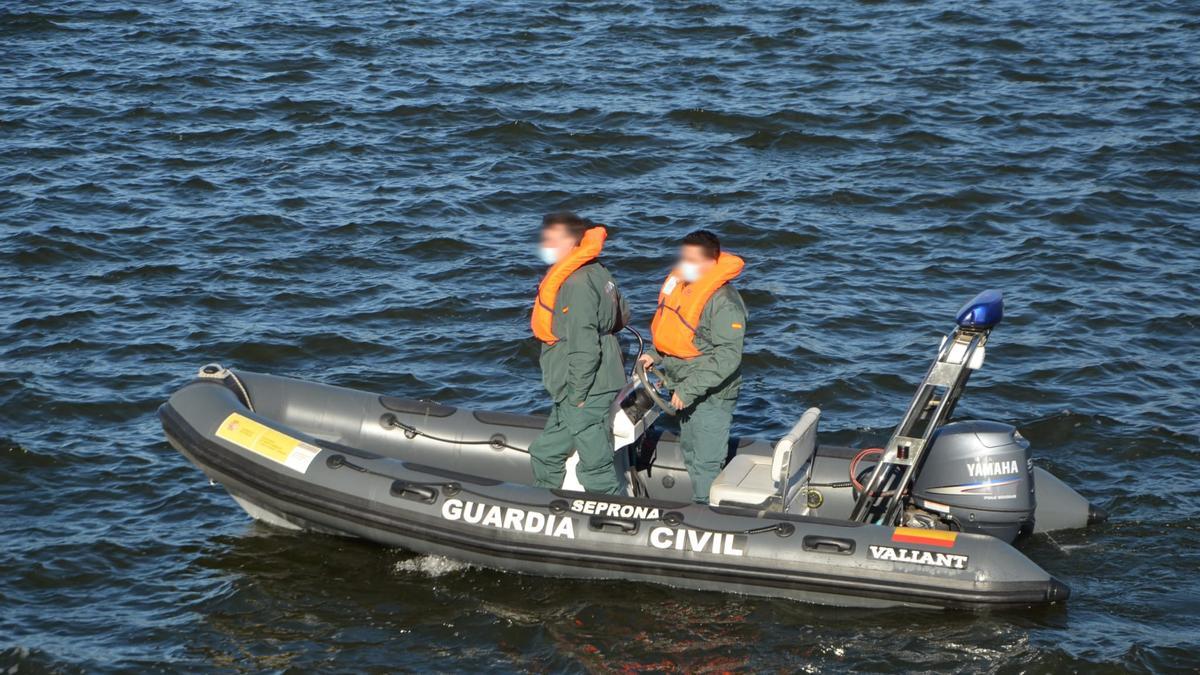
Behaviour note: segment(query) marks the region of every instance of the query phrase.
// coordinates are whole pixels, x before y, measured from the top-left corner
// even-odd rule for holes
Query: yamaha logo
[[[975,478],[987,478],[997,476],[1006,476],[1017,475],[1020,471],[1020,466],[1017,460],[997,461],[993,461],[986,459],[980,459],[966,465],[970,477]]]

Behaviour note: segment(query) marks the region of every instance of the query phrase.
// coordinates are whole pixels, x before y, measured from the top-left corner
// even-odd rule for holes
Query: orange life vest
[[[565,257],[550,267],[539,286],[532,313],[531,326],[534,336],[541,341],[549,345],[555,344],[559,339],[552,333],[552,327],[556,297],[561,286],[569,276],[585,264],[599,256],[607,236],[607,231],[602,225],[586,230],[579,244]]]
[[[739,275],[745,264],[742,258],[730,253],[722,252],[714,266],[696,282],[687,284],[674,272],[668,276],[660,291],[658,306],[651,328],[654,346],[662,354],[684,359],[694,358],[703,354],[696,347],[693,341],[698,324],[705,305],[715,292],[728,282]]]

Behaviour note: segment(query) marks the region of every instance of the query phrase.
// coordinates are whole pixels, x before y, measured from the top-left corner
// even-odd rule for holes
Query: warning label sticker
[[[215,436],[301,473],[305,473],[314,457],[319,453],[320,449],[237,413],[232,413],[220,424]]]

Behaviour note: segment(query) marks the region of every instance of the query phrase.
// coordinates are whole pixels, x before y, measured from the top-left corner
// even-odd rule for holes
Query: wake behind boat
[[[711,504],[694,504],[678,440],[651,427],[663,402],[652,377],[638,370],[614,403],[614,436],[623,496],[592,495],[578,490],[535,488],[527,448],[543,427],[545,417],[474,410],[209,365],[159,409],[170,443],[229,492],[252,517],[285,528],[359,537],[420,553],[440,555],[491,568],[558,577],[627,579],[700,589],[779,597],[844,606],[911,606],[957,608],[1019,607],[1064,601],[1070,590],[1011,544],[1034,532],[1087,526],[1104,514],[1051,474],[1032,465],[1029,445],[1012,426],[994,422],[948,420],[971,372],[982,365],[985,343],[1003,313],[999,293],[983,293],[963,308],[894,435],[883,448],[858,450],[818,443],[819,410],[810,408],[778,443],[746,439],[731,443],[731,459],[712,486]]]

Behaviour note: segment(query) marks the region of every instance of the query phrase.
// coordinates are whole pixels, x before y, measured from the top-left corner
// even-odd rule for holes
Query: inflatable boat
[[[282,528],[358,537],[419,553],[449,557],[487,568],[547,576],[634,580],[698,589],[776,597],[843,606],[899,606],[972,609],[1026,607],[1066,601],[1069,588],[1016,549],[1012,544],[1036,532],[1088,526],[1105,515],[1056,477],[1032,464],[1029,443],[1009,424],[949,419],[970,373],[982,365],[986,340],[1003,313],[999,293],[983,293],[962,309],[899,425],[883,448],[851,449],[818,442],[819,409],[805,410],[788,434],[776,441],[732,439],[728,463],[712,487],[710,504],[690,503],[691,488],[677,438],[653,426],[660,413],[671,411],[652,372],[637,370],[613,404],[615,457],[624,495],[606,496],[585,493],[571,480],[559,490],[534,487],[527,448],[543,427],[543,416],[477,410],[208,365],[160,408],[159,415],[170,444],[226,490],[251,517]]]

